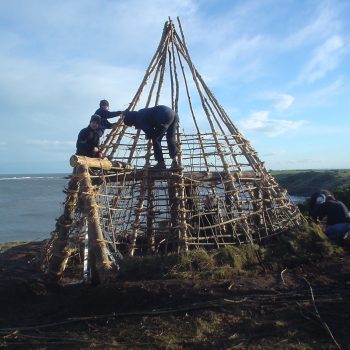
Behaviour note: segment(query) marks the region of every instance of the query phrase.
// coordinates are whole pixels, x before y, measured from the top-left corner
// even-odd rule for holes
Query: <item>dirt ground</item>
[[[230,280],[182,280],[124,281],[95,287],[78,283],[51,284],[40,271],[37,257],[43,246],[43,242],[35,242],[11,248],[0,254],[0,347],[18,349],[83,349],[87,348],[108,349],[240,349],[350,349],[350,256],[349,252],[340,257],[315,262],[282,271],[251,271],[239,274]]]

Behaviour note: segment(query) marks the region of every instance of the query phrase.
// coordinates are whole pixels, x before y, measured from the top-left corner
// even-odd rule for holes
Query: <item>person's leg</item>
[[[177,114],[175,112],[174,120],[167,130],[167,135],[166,135],[169,154],[170,158],[175,159],[176,156],[178,152],[178,149],[176,143],[176,135],[179,119]]]
[[[159,163],[164,163],[164,159],[162,151],[161,140],[162,142],[163,135],[156,137],[152,139],[154,154],[155,160]]]
[[[338,241],[344,238],[345,234],[350,230],[350,224],[346,223],[338,223],[340,224],[336,224],[328,226],[325,231],[329,239],[336,241]]]

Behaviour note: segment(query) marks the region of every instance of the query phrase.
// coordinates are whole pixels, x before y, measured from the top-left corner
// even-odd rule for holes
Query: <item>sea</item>
[[[68,180],[67,178],[68,174],[23,174],[21,175],[0,175],[0,243],[16,241],[31,241],[42,240],[50,238],[50,234],[55,227],[56,220],[63,212],[63,203],[65,199],[65,195],[63,191],[67,184]],[[296,203],[303,201],[306,197],[291,196],[292,200]]]
[[[56,219],[63,213],[63,202],[65,198],[63,191],[68,181],[66,178],[68,174],[26,174],[16,175],[0,175],[0,243],[15,241],[32,241],[50,238],[50,233],[55,227]]]

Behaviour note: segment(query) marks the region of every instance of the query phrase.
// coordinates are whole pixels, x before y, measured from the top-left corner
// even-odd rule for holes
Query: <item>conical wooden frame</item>
[[[164,139],[163,151],[168,170],[156,171],[151,168],[155,164],[151,140],[146,139],[143,132],[126,126],[121,119],[102,142],[103,156],[111,161],[111,166],[93,165],[90,170],[98,215],[98,223],[111,254],[134,255],[164,254],[201,247],[207,249],[218,248],[222,246],[261,242],[270,237],[300,224],[303,218],[285,190],[279,186],[260,160],[256,152],[235,126],[195,68],[190,57],[181,25],[178,18],[179,35],[171,19],[165,23],[160,42],[141,83],[127,109],[136,110],[161,104],[169,106],[179,114],[180,121],[177,133],[178,158],[179,168],[170,170],[170,160]],[[83,215],[77,200],[77,217]]]

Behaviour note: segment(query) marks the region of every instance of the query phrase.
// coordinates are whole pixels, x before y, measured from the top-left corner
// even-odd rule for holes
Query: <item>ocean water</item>
[[[20,240],[28,241],[37,240],[42,240],[50,237],[50,233],[55,227],[55,219],[61,215],[63,210],[63,202],[65,198],[63,190],[67,183],[66,174],[42,174],[29,175],[0,175],[0,242],[6,242]]]
[[[304,202],[308,199],[308,197],[302,196],[300,196],[290,195],[291,201],[295,204],[300,204]]]

